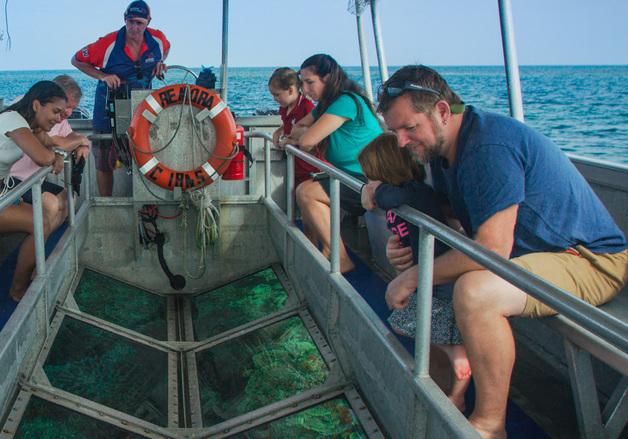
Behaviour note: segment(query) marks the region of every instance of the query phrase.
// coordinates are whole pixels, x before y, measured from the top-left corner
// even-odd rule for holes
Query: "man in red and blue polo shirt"
[[[72,64],[84,73],[98,80],[93,115],[93,125],[95,133],[112,133],[112,128],[106,109],[109,89],[125,89],[127,97],[130,89],[150,89],[153,76],[160,78],[167,69],[164,63],[170,48],[170,43],[162,32],[148,27],[151,18],[149,6],[142,0],[130,2],[124,14],[125,26],[120,29],[105,36],[79,50],[72,58]],[[96,163],[98,188],[101,196],[112,196],[113,172],[117,158],[111,140],[93,142]]]

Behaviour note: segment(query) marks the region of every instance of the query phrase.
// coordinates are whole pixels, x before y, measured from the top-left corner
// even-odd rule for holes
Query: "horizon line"
[[[628,63],[622,64],[519,64],[519,67],[628,67]],[[47,68],[43,69],[39,68],[13,69],[0,70],[0,72],[48,71],[68,71],[75,70],[79,73],[79,70],[73,67],[68,68]],[[502,64],[468,64],[464,65],[454,64],[444,64],[440,65],[430,65],[428,66],[436,68],[445,67],[445,68],[452,67],[506,67]],[[228,66],[228,69],[234,68],[277,68],[277,65],[249,66],[241,66]],[[390,68],[399,67],[413,64],[396,64],[387,66]],[[361,65],[344,65],[343,68],[361,68]],[[204,66],[214,69],[220,69],[220,66]],[[189,67],[185,66],[191,69],[201,69],[202,66]],[[379,65],[371,65],[370,68],[379,68]],[[289,67],[289,65],[283,65]]]

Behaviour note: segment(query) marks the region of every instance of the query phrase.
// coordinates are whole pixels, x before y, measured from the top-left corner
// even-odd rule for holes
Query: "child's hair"
[[[282,90],[287,90],[294,85],[299,90],[301,85],[300,79],[297,72],[290,68],[286,67],[282,67],[275,70],[272,74],[268,82],[268,87],[273,86],[278,88]]]
[[[425,177],[425,172],[422,166],[419,165],[406,148],[400,148],[395,134],[389,132],[381,134],[364,147],[358,156],[358,160],[366,177],[371,180],[376,180],[397,186],[412,180],[417,180],[422,181]]]

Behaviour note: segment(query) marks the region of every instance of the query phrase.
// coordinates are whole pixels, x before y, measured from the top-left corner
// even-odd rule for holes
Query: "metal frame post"
[[[605,437],[604,432],[595,382],[593,372],[590,354],[585,350],[581,349],[565,338],[564,345],[573,399],[576,408],[576,412],[580,434],[584,439]]]
[[[418,275],[416,305],[415,360],[415,365],[414,374],[415,378],[425,377],[429,376],[429,355],[430,349],[431,327],[432,296],[434,241],[434,236],[421,226],[418,247]]]
[[[268,140],[264,139],[264,158],[265,164],[264,162],[265,184],[265,198],[269,198],[271,195],[271,157],[270,144]]]
[[[382,83],[386,81],[389,77],[388,73],[388,69],[386,61],[383,43],[383,40],[381,36],[381,28],[379,19],[379,15],[377,9],[377,0],[370,0],[374,36],[377,55],[378,59],[381,81]]]
[[[339,247],[340,243],[340,180],[330,175],[330,199],[331,203],[330,210],[330,223],[331,227],[330,232],[330,269],[331,273],[340,273],[340,267]]]
[[[373,93],[371,80],[370,69],[368,58],[368,52],[365,44],[363,28],[362,9],[356,12],[356,18],[357,30],[360,54],[363,78],[364,82],[364,88],[370,100],[373,101]]]
[[[71,227],[75,227],[75,208],[74,197],[71,179],[72,179],[72,163],[71,159],[67,159],[64,163],[64,185],[66,189],[67,196],[68,212],[69,223]]]
[[[36,265],[37,275],[42,277],[46,275],[45,256],[45,250],[44,229],[43,218],[42,193],[41,189],[42,181],[40,180],[32,186],[33,212],[33,221],[34,231],[33,236],[35,249]]]
[[[294,198],[295,197],[294,190],[295,177],[294,174],[294,156],[289,152],[287,152],[287,168],[286,193],[287,201],[286,206],[288,221],[291,223],[293,223],[295,219],[295,215]]]
[[[228,45],[229,11],[229,0],[223,0],[222,23],[222,53],[221,76],[221,97],[225,104],[227,103],[228,91]]]
[[[503,50],[508,89],[510,110],[511,117],[523,122],[524,118],[522,95],[515,40],[511,5],[510,0],[498,0]]]

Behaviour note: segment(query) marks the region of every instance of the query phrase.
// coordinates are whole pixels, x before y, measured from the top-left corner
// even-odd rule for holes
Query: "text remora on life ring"
[[[202,187],[210,184],[225,172],[234,153],[236,130],[234,118],[224,102],[216,92],[191,84],[178,84],[167,86],[152,92],[139,105],[134,114],[128,131],[131,141],[131,151],[141,173],[148,179],[160,187],[171,190],[178,186],[184,190]],[[153,154],[149,136],[150,128],[157,118],[160,112],[172,105],[183,105],[190,104],[202,110],[194,117],[200,122],[209,117],[212,122],[216,132],[216,142],[214,150],[210,158],[194,169],[185,171],[172,170],[159,161]]]

